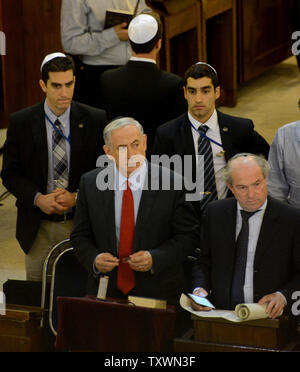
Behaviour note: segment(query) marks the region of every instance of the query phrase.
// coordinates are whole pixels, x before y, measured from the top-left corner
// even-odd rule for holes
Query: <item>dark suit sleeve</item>
[[[211,264],[211,255],[210,246],[209,233],[208,212],[206,211],[203,215],[201,220],[202,224],[201,226],[200,241],[200,252],[196,262],[195,260],[192,270],[192,278],[193,288],[200,287],[204,289],[209,293],[211,286],[210,280]]]
[[[266,140],[256,131],[254,131],[253,136],[253,147],[256,154],[263,155],[267,160],[269,154],[270,146]]]
[[[94,236],[90,222],[90,218],[88,208],[88,203],[86,197],[86,192],[85,177],[83,176],[80,182],[80,186],[76,206],[76,210],[74,222],[74,227],[70,237],[71,238],[71,242],[74,248],[74,252],[78,259],[87,271],[88,273],[92,273],[95,257],[100,253],[96,246],[96,244],[92,237]]]
[[[292,239],[291,256],[291,266],[289,274],[290,279],[280,288],[277,290],[284,295],[287,301],[288,305],[288,310],[292,305],[292,297],[293,293],[300,290],[300,248],[299,250],[300,244],[300,228],[299,230],[300,222],[300,216],[295,214],[294,221],[299,221],[293,226],[297,226],[294,230],[294,235]]]
[[[34,198],[39,190],[38,186],[33,183],[27,176],[26,178],[24,159],[26,158],[26,154],[21,155],[22,149],[27,148],[24,139],[24,133],[21,131],[26,129],[24,129],[19,121],[11,117],[11,121],[7,133],[7,138],[4,146],[3,159],[3,166],[1,174],[4,186],[17,198],[19,203],[21,203],[29,208],[33,208]],[[20,146],[22,142],[25,146]],[[36,159],[32,159],[33,163]]]
[[[243,119],[244,123],[247,123],[248,129],[248,134],[244,136],[244,140],[245,144],[243,145],[245,149],[245,151],[255,154],[259,155],[263,155],[268,160],[268,156],[270,147],[267,141],[254,129],[254,125],[252,120],[248,119]]]
[[[178,262],[183,262],[185,258],[193,252],[199,245],[199,222],[191,204],[185,200],[185,193],[182,191],[177,191],[175,196],[173,213],[170,213],[170,221],[172,228],[172,237],[163,242],[159,245],[150,250],[153,260],[153,270],[156,275],[166,270],[171,267],[178,265]]]
[[[164,108],[169,112],[166,115],[167,121],[174,119],[178,117],[184,113],[187,112],[188,108],[187,102],[184,96],[183,84],[183,80],[177,76],[172,74],[169,74],[171,80],[172,77],[173,81],[173,84],[169,83],[165,86],[170,86],[169,93],[169,103],[168,107]]]
[[[161,155],[165,154],[171,157],[174,153],[174,147],[170,138],[166,134],[168,130],[165,124],[157,128],[153,145],[151,152],[151,155]]]

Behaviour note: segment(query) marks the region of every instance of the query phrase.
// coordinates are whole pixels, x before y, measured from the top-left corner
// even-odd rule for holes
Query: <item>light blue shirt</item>
[[[105,19],[107,9],[115,9],[129,11],[133,12],[136,4],[136,0],[63,0],[61,11],[61,27],[62,43],[64,50],[68,53],[81,56],[82,61],[86,64],[91,65],[124,65],[129,59],[131,55],[131,50],[129,41],[120,41],[114,29],[115,28],[104,29]],[[138,9],[138,13],[147,11],[150,12],[150,8],[146,6],[145,0],[141,0]]]
[[[276,135],[270,148],[269,157],[269,163],[271,168],[268,183],[269,192],[271,196],[279,200],[300,208],[300,121],[290,123],[278,129]]]

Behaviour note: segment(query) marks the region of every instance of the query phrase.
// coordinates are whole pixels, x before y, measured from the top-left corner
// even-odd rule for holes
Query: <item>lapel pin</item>
[[[84,124],[81,123],[77,126],[81,129],[84,127]]]
[[[221,151],[215,155],[218,157],[222,157],[225,156],[225,150],[223,150]]]
[[[228,132],[229,131],[228,127],[224,127],[223,130],[224,132]]]

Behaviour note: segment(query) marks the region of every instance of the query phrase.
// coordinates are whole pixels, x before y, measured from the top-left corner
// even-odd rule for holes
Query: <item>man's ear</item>
[[[162,39],[159,39],[156,44],[156,49],[157,47],[158,51],[161,49],[162,45]]]
[[[111,149],[108,145],[104,145],[103,148],[104,151],[107,156],[110,160],[114,160],[114,158],[112,154]]]
[[[187,101],[187,89],[184,85],[183,89],[184,91],[184,96]]]
[[[145,147],[145,152],[147,149],[147,136],[145,133],[143,136],[143,143]]]
[[[41,78],[39,81],[39,84],[41,88],[46,95],[47,92],[47,88],[45,83]]]
[[[110,155],[111,154],[111,150],[109,146],[107,145],[103,145],[103,149],[106,155]]]
[[[220,86],[216,87],[215,91],[216,99],[220,98]]]
[[[234,194],[232,185],[226,182],[226,185],[228,189],[233,193],[231,194]]]

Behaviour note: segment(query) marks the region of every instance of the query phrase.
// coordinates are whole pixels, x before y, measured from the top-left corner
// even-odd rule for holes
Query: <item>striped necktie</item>
[[[66,141],[62,134],[61,122],[57,119],[54,123],[56,127],[53,131],[52,138],[53,162],[53,170],[54,182],[57,187],[67,188],[68,184],[68,165],[66,145]]]
[[[205,125],[201,125],[198,130],[199,131],[198,150],[198,154],[203,156],[205,158],[199,163],[200,169],[200,175],[204,174],[204,193],[203,197],[200,202],[200,208],[202,212],[209,202],[218,199],[215,178],[215,173],[214,169],[213,156],[210,140],[204,136],[209,128]]]

